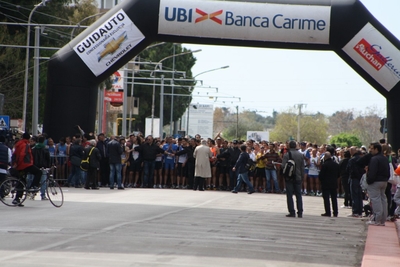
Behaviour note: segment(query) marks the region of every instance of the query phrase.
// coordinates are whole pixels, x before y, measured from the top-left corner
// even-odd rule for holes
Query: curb
[[[399,241],[399,246],[400,244],[400,221],[396,221],[395,224],[395,228],[396,228]]]

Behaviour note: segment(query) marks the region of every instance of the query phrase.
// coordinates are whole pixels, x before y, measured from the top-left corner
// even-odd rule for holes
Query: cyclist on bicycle
[[[6,179],[7,171],[9,164],[10,166],[11,161],[12,153],[9,147],[4,144],[5,142],[5,138],[4,136],[0,136],[0,184]],[[0,197],[2,198],[4,197],[4,193],[3,189],[0,189]]]
[[[42,174],[41,170],[33,164],[33,158],[29,140],[30,140],[30,136],[28,133],[24,133],[21,140],[18,141],[15,145],[14,152],[12,156],[13,168],[20,172],[22,171],[26,173],[30,173],[34,175],[34,178],[30,187],[33,191],[37,191]],[[20,204],[20,199],[23,192],[18,192],[13,202],[14,205]],[[26,181],[23,182],[26,183]]]

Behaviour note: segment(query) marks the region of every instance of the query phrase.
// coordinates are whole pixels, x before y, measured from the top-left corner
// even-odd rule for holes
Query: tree
[[[300,119],[300,131],[301,141],[308,141],[314,143],[321,144],[327,142],[327,132],[328,124],[325,115],[320,113],[313,115],[309,114],[303,114]],[[285,140],[296,138],[297,134],[298,124],[298,120],[294,110],[288,110],[277,115],[276,122],[274,129],[270,133],[270,139],[274,141],[287,141]]]
[[[172,79],[173,61],[172,57],[162,61],[162,69],[170,72],[155,71],[155,63],[165,58],[173,55],[173,47],[175,44],[175,55],[186,52],[191,52],[179,44],[170,43],[166,43],[143,51],[136,59],[140,62],[155,62],[151,64],[140,65],[141,69],[135,75],[135,81],[143,83],[148,83],[148,85],[134,85],[134,96],[140,98],[140,103],[139,114],[136,118],[136,123],[135,128],[140,131],[144,132],[145,122],[145,117],[151,117],[152,112],[153,80],[141,80],[140,77],[146,78],[151,78],[149,73],[153,72],[154,78],[159,79],[163,74],[165,79],[164,86],[164,94],[170,95],[164,95],[163,126],[168,124],[171,120],[170,115],[172,94],[172,88],[171,84],[174,84],[174,94],[186,95],[188,96],[174,96],[173,117],[173,121],[177,121],[183,114],[191,102],[191,98],[192,86],[194,86],[194,81],[181,81],[182,74],[174,73],[174,80],[169,81],[168,79]],[[175,56],[175,66],[174,71],[186,71],[186,79],[192,78],[191,68],[195,65],[196,59],[191,53],[183,55]],[[155,106],[154,113],[156,118],[160,112],[160,81],[155,80],[156,85],[155,92]],[[128,96],[130,96],[132,83],[129,81],[128,90]]]
[[[276,124],[274,128],[270,133],[270,139],[276,141],[284,141],[294,137],[297,136],[297,119],[296,115],[292,110],[288,110],[288,111],[280,113],[277,117],[276,120]]]
[[[356,135],[348,133],[341,133],[337,135],[336,135],[331,138],[330,143],[338,145],[336,146],[339,147],[348,147],[355,146],[359,147],[363,144],[362,143],[358,137]]]
[[[224,130],[226,122],[225,120],[225,116],[224,112],[222,108],[217,107],[217,108],[214,109],[213,118],[213,132],[216,133],[222,132]]]
[[[0,90],[5,96],[4,113],[9,115],[13,118],[21,118],[24,93],[24,84],[25,62],[26,49],[0,47],[0,73],[2,73],[0,80]],[[31,23],[52,24],[60,24],[71,25],[69,18],[76,6],[70,5],[71,0],[50,1],[44,6],[38,8],[36,12],[32,13]],[[33,8],[38,2],[37,0],[20,0],[17,4],[5,2],[1,5],[5,7],[0,14],[0,21],[9,22],[16,22],[27,23],[27,20]],[[69,42],[70,29],[66,28],[65,29],[45,27],[43,29],[47,35],[41,35],[40,42],[42,47],[61,47]],[[26,26],[7,25],[0,27],[0,43],[11,45],[26,45]],[[44,101],[46,92],[47,70],[47,65],[45,61],[41,61],[40,69],[39,108],[39,121],[42,121],[44,109]],[[33,52],[31,52],[29,63],[29,75],[27,111],[27,126],[31,120],[32,100],[32,88]],[[54,54],[56,50],[46,50],[40,49],[40,57],[50,57]],[[34,28],[31,26],[31,34],[30,45],[34,45]]]
[[[255,112],[246,110],[238,114],[235,108],[235,112],[231,112],[228,108],[224,107],[220,108],[217,107],[214,111],[214,136],[221,131],[223,137],[228,140],[239,139],[246,140],[247,136],[247,131],[263,131],[266,129],[265,124],[266,119]]]
[[[22,54],[24,50],[8,47],[6,48],[0,48],[0,71],[2,74],[0,80],[0,92],[5,95],[3,112],[13,118],[21,117],[21,108],[23,100],[23,94],[21,89],[24,87],[24,80],[20,78],[23,77],[25,63]],[[5,26],[0,26],[0,44],[22,43],[25,36],[25,34],[17,32],[11,35],[9,29]]]
[[[340,133],[349,132],[351,132],[352,128],[351,124],[354,120],[353,110],[347,110],[345,111],[338,111],[334,113],[330,118],[329,116],[329,133],[332,135],[336,135]]]
[[[360,113],[352,123],[351,126],[352,130],[351,133],[355,134],[360,140],[364,144],[368,144],[372,142],[375,142],[383,137],[379,130],[381,117],[382,112],[377,109],[377,107],[369,107],[364,111]]]

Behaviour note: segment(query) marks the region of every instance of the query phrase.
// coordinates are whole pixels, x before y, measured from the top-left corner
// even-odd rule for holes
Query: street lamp
[[[189,51],[183,52],[181,53],[168,56],[162,59],[158,62],[156,64],[154,70],[150,75],[151,76],[154,78],[153,83],[152,101],[151,120],[151,135],[153,135],[154,112],[155,106],[155,73],[158,66],[161,71],[162,69],[162,62],[170,58],[174,58],[174,57],[192,53],[194,53],[202,51],[200,48],[199,50]],[[160,115],[160,132],[162,132],[163,122],[163,117],[162,119]],[[160,114],[162,114],[163,108],[163,104],[162,106],[160,102]]]
[[[128,95],[127,84],[127,79],[125,76],[124,81],[124,96],[123,101],[124,101],[123,105],[123,109],[122,134],[124,136],[126,136],[126,126],[127,106],[127,99]],[[130,121],[129,126],[129,135],[131,132],[132,111],[134,104],[134,100],[133,96],[134,90],[134,82],[135,66],[136,60],[139,54],[133,58],[132,76],[131,93],[130,109],[129,114]],[[154,47],[165,44],[165,42],[161,42],[149,46],[145,48],[142,52]],[[125,71],[125,75],[127,76],[127,74]],[[127,67],[126,70],[128,69]]]
[[[23,101],[23,110],[22,127],[23,131],[25,131],[26,121],[26,114],[28,91],[29,70],[29,53],[30,41],[31,19],[33,14],[37,9],[38,8],[42,6],[45,6],[46,2],[48,2],[51,0],[42,0],[42,2],[38,4],[36,4],[30,13],[28,20],[27,33],[26,55],[25,70],[24,92]]]
[[[208,70],[201,72],[194,76],[193,75],[193,79],[194,79],[199,76],[206,73],[218,70],[223,69],[229,68],[229,65],[225,66],[223,66],[221,67]],[[186,123],[187,133],[189,136],[189,116],[190,102],[188,107],[187,114],[187,119]],[[197,106],[193,105],[194,108],[197,109]],[[217,90],[218,92],[218,89]]]
[[[193,105],[189,104],[187,114],[187,118],[186,125],[187,123],[186,128],[187,128],[186,132],[186,135],[190,136],[189,135],[189,118],[190,106],[194,107],[193,108],[193,109],[197,109],[197,105]]]
[[[218,70],[223,69],[229,68],[229,65],[221,67],[213,69],[212,69],[205,71],[201,72],[193,77],[193,78],[197,78],[196,77],[205,73],[206,73]]]
[[[82,25],[79,25],[86,20],[97,16],[105,14],[107,12],[103,12],[99,13],[96,13],[98,14],[91,15],[82,19],[82,20],[75,24],[79,27],[78,28]],[[70,39],[71,41],[74,37],[74,33],[76,28],[72,28],[74,29],[72,30],[70,35]]]

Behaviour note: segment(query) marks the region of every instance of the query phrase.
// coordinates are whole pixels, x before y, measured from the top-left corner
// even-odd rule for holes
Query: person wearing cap
[[[0,183],[2,183],[6,178],[7,170],[10,165],[11,165],[12,155],[11,149],[7,146],[5,144],[6,139],[4,136],[0,136]],[[0,197],[3,198],[4,196],[4,188],[0,188]]]
[[[33,158],[29,140],[31,137],[28,133],[24,133],[21,140],[20,140],[15,144],[15,148],[14,152],[12,156],[13,166],[17,171],[22,171],[26,173],[30,173],[34,175],[34,178],[30,187],[36,190],[39,185],[42,174],[42,171],[33,164]],[[22,191],[18,191],[13,202],[14,205],[20,205],[20,199],[22,195]]]

